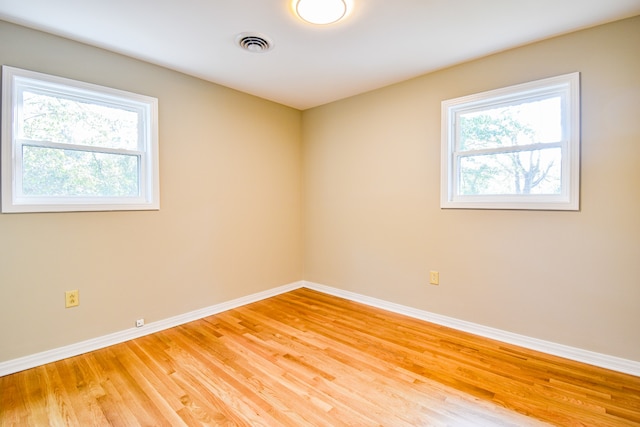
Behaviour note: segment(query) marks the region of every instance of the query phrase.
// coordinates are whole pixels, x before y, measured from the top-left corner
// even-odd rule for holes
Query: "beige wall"
[[[152,212],[22,214],[0,215],[0,362],[130,328],[139,316],[151,322],[303,279],[546,340],[640,361],[640,198],[638,188],[640,180],[640,58],[636,50],[640,36],[639,17],[509,51],[315,109],[304,113],[174,72],[105,51],[0,22],[0,63],[134,91],[159,98],[160,110],[161,211]],[[441,100],[572,71],[582,72],[582,210],[578,212],[542,212],[447,210],[439,209],[440,104]],[[64,290],[80,289],[81,307],[63,309]],[[427,286],[429,269],[441,271],[441,286]]]
[[[327,285],[512,332],[640,362],[640,138],[640,18],[635,18],[537,43],[420,77],[406,82],[303,112],[305,197],[305,280]],[[575,71],[582,72],[582,163],[581,212],[447,210],[439,209],[440,157],[440,104],[442,100]],[[428,270],[439,270],[441,286],[428,286]]]
[[[19,214],[0,214],[0,362],[134,327],[137,317],[151,322],[294,282],[302,279],[301,204],[301,115],[299,111],[132,59],[9,24],[0,22],[0,63],[133,91],[159,98],[161,210],[150,212],[116,212]],[[81,305],[76,308],[64,309],[64,290],[79,289]]]

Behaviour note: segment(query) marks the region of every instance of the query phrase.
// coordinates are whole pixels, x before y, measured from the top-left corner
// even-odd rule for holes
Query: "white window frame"
[[[1,169],[2,213],[43,212],[105,211],[128,210],[159,210],[158,121],[158,99],[151,97],[111,88],[3,65],[2,70],[2,114]],[[137,197],[88,197],[34,196],[22,194],[22,151],[23,143],[18,137],[18,125],[20,110],[18,95],[21,88],[35,88],[94,103],[131,109],[139,112],[141,118],[138,131],[140,140],[138,150],[113,149],[44,141],[31,142],[25,145],[96,152],[101,153],[135,155],[139,160],[139,193]]]
[[[579,210],[580,148],[580,74],[577,72],[443,101],[441,106],[442,134],[441,169],[441,208],[484,209],[549,210]],[[562,141],[558,145],[561,149],[561,192],[556,195],[537,195],[533,194],[507,195],[466,195],[458,194],[458,169],[457,135],[456,118],[458,114],[479,109],[486,109],[514,101],[532,99],[551,94],[560,94],[562,101],[562,122],[563,134]]]

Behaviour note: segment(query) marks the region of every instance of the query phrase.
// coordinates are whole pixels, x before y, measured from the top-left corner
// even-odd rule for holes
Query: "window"
[[[441,208],[579,210],[579,105],[579,72],[444,101],[442,105],[442,145]]]
[[[159,208],[157,111],[157,99],[118,90],[10,67],[3,66],[1,174],[2,180],[2,212],[104,211],[109,210],[150,210]]]

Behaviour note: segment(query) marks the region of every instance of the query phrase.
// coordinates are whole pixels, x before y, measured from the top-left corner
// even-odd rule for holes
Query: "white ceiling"
[[[49,32],[151,62],[245,92],[300,109],[305,109],[391,84],[438,69],[496,52],[576,30],[640,14],[640,0],[351,0],[354,8],[346,20],[327,26],[307,25],[292,13],[292,0],[0,0],[0,19]],[[240,49],[234,40],[240,32],[256,32],[264,34],[274,41],[275,49],[265,53],[251,53]]]

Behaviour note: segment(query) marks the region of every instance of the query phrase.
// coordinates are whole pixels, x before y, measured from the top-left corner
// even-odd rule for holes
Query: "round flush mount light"
[[[313,24],[324,25],[336,22],[343,18],[347,12],[347,5],[345,0],[295,0],[295,11],[300,18],[305,21]]]

